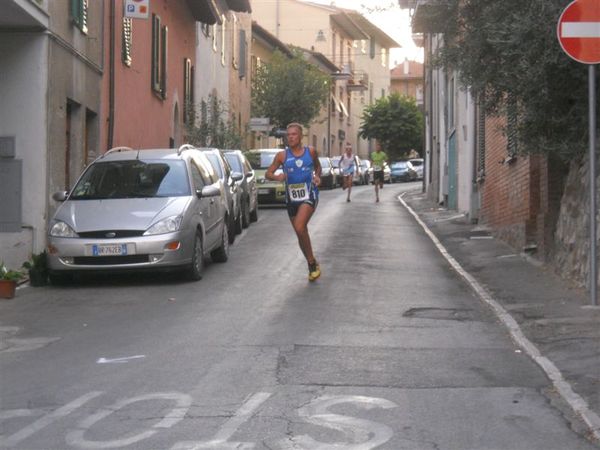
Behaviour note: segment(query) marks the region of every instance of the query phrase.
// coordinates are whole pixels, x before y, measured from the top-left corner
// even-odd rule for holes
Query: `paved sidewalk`
[[[588,293],[555,275],[550,269],[528,256],[524,255],[492,236],[490,230],[484,226],[471,224],[464,215],[442,208],[427,200],[426,196],[418,190],[405,193],[401,198],[423,223],[447,251],[450,262],[454,259],[458,264],[455,268],[475,290],[483,301],[487,302],[510,330],[515,340],[545,371],[553,381],[555,391],[544,393],[563,412],[574,428],[594,441],[600,444],[600,307],[590,308]]]

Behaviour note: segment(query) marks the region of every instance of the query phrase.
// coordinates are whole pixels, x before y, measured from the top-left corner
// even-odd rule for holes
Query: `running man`
[[[383,188],[384,180],[384,164],[388,161],[388,157],[385,152],[382,151],[380,143],[377,140],[375,151],[370,154],[370,158],[372,163],[373,169],[374,182],[375,188],[376,202],[379,202],[379,189]]]
[[[321,167],[316,150],[311,147],[302,145],[302,138],[303,130],[301,125],[297,123],[290,123],[287,127],[287,133],[288,147],[277,154],[265,174],[266,179],[285,182],[286,188],[286,197],[287,209],[290,220],[298,239],[299,246],[308,264],[308,281],[314,281],[321,276],[320,267],[315,258],[313,252],[307,226],[318,204],[318,186],[320,185]],[[275,175],[275,171],[280,168],[284,169],[282,173]]]
[[[346,144],[345,152],[340,158],[339,164],[339,168],[342,173],[343,177],[343,190],[348,189],[347,202],[350,202],[351,188],[352,188],[354,173],[356,169],[355,164],[355,159],[352,153],[352,146],[350,142]]]

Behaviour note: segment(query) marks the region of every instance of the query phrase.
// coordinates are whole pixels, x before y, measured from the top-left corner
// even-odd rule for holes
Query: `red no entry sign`
[[[570,57],[579,62],[587,64],[596,64],[600,63],[600,0],[575,0],[566,7],[559,18],[557,30],[558,38],[562,48]]]

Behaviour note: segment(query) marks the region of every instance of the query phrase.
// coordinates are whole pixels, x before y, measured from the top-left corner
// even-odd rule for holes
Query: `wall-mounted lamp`
[[[322,30],[318,30],[317,36],[316,39],[317,42],[324,42],[326,41],[326,37],[324,31]]]

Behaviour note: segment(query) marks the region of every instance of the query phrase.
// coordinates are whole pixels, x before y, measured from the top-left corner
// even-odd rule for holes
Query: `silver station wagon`
[[[50,280],[54,283],[67,283],[74,273],[87,271],[120,272],[131,270],[163,269],[178,270],[194,281],[201,278],[205,259],[210,255],[215,262],[226,262],[229,254],[228,211],[225,196],[225,187],[204,154],[187,143],[178,149],[153,149],[135,150],[125,147],[113,148],[98,158],[84,171],[71,191],[54,193],[53,198],[61,203],[48,226],[48,259]]]

